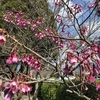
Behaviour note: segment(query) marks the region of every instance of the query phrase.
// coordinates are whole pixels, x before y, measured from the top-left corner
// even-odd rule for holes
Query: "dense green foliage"
[[[86,100],[86,99],[79,97],[73,93],[66,92],[66,88],[67,89],[64,84],[49,83],[43,83],[41,88],[41,92],[40,92],[42,100]],[[88,90],[83,90],[84,95],[86,95],[86,96],[91,98],[91,100],[97,100],[96,97],[100,98],[99,93],[100,95],[100,91],[96,91],[94,86],[87,84],[86,85],[88,88]],[[100,80],[99,81],[100,83]]]

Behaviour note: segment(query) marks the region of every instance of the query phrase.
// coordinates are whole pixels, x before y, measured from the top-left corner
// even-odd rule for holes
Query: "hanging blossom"
[[[70,57],[69,60],[70,64],[75,65],[77,63],[77,59],[74,57]]]
[[[14,63],[14,64],[18,63],[18,58],[16,52],[14,54],[7,58],[9,59],[6,60],[6,64],[9,64],[7,65],[12,64]]]
[[[100,91],[100,85],[99,83],[96,87],[97,92],[99,89]]]
[[[99,71],[97,67],[93,67],[93,73],[94,75],[98,75],[99,73]]]
[[[38,71],[42,68],[41,67],[40,59],[36,58],[32,55],[27,55],[29,56],[22,57],[22,61],[23,63],[27,63],[29,66],[33,68],[37,71]]]
[[[16,81],[14,81],[10,82],[10,83],[6,85],[5,89],[9,90],[8,91],[4,98],[4,100],[12,100],[13,95],[19,92],[24,93],[24,94],[32,91],[32,87],[25,84],[20,84]]]
[[[94,83],[96,79],[95,78],[91,73],[88,78],[88,82],[90,83]]]
[[[0,44],[4,44],[6,41],[6,39],[3,33],[2,34],[1,36],[0,34]]]
[[[26,63],[31,67],[35,69],[37,70],[35,71],[39,71],[41,68],[40,60],[36,58],[32,55],[27,55],[29,56],[25,56],[21,58],[21,61],[24,63]],[[11,65],[9,64],[14,64],[18,63],[18,59],[19,59],[16,53],[16,51],[14,54],[7,58],[9,59],[6,60],[6,64]]]
[[[66,64],[65,68],[63,70],[65,74],[68,74],[70,70],[70,69],[67,64]]]
[[[5,89],[9,89],[7,93],[4,98],[4,100],[11,100],[13,95],[13,94],[17,93],[19,89],[19,85],[18,82],[14,81],[8,84],[7,85],[5,88]]]

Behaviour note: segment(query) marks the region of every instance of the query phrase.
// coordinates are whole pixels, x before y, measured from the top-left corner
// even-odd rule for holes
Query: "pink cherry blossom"
[[[12,83],[7,84],[5,88],[8,89],[10,90],[8,91],[10,91],[14,94],[18,92],[19,88],[19,86],[18,82],[14,81],[10,82]]]
[[[82,36],[84,33],[85,35],[87,31],[87,27],[85,26],[84,26],[82,28],[81,26],[81,30]]]
[[[57,22],[61,22],[62,18],[58,13],[56,20]]]
[[[89,4],[88,7],[89,8],[93,8],[99,1],[100,0],[95,0],[93,4]]]
[[[99,72],[97,68],[95,66],[93,69],[93,74],[95,75],[99,74]]]
[[[70,63],[72,64],[76,64],[77,63],[77,59],[73,57],[72,56],[69,60]]]
[[[9,92],[5,95],[4,100],[12,100],[12,97],[13,95],[11,91]]]
[[[82,12],[82,5],[78,4],[73,4],[71,7],[72,12],[74,13],[78,13]]]
[[[70,70],[70,67],[69,69],[67,64],[66,66],[63,70],[65,74],[68,74]]]
[[[88,8],[93,8],[94,6],[94,4],[90,4],[89,6],[88,4]]]
[[[18,63],[18,58],[16,54],[16,52],[15,52],[12,58],[12,62],[14,63]]]
[[[6,37],[5,39],[4,34],[0,35],[0,44],[4,44],[6,41]]]
[[[55,2],[55,6],[57,6],[62,2],[59,2],[58,0],[56,1]]]
[[[98,45],[98,47],[97,51],[99,58],[100,56],[100,45]]]
[[[26,93],[32,91],[32,87],[29,86],[25,84],[21,84],[20,89],[21,92]]]
[[[13,13],[8,12],[7,14],[3,15],[5,21],[9,23],[12,22],[13,22],[11,18],[11,17]]]
[[[97,92],[100,88],[100,84],[99,83],[96,87]]]
[[[94,83],[96,79],[95,78],[91,73],[88,78],[88,82],[90,83]]]
[[[32,24],[31,27],[32,30],[34,31],[37,26],[36,24]]]
[[[26,63],[31,67],[35,69],[37,71],[39,71],[41,68],[40,59],[35,58],[33,55],[29,55],[27,56],[22,58],[22,62],[25,63]]]
[[[11,100],[13,95],[13,94],[17,93],[19,89],[19,85],[18,82],[14,81],[10,82],[10,83],[6,85],[5,89],[9,89],[7,93],[4,98],[4,100]]]
[[[11,56],[6,60],[6,64],[8,64],[8,65],[13,63],[12,60],[12,56]]]

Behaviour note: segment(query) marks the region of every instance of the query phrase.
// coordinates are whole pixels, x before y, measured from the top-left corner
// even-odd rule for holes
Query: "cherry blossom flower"
[[[11,100],[11,99],[13,95],[13,94],[17,93],[19,89],[19,85],[16,81],[12,81],[12,82],[6,85],[5,89],[9,89],[7,93],[4,98],[4,100]]]
[[[56,20],[57,22],[61,22],[62,19],[60,15],[58,13]]]
[[[12,60],[12,56],[11,56],[6,60],[6,64],[8,64],[8,65],[13,63]]]
[[[8,91],[10,91],[14,94],[18,92],[19,88],[19,86],[18,82],[14,81],[10,82],[12,83],[7,84],[5,88],[8,89],[10,90]]]
[[[58,0],[57,1],[56,0],[54,4],[56,5],[54,6],[58,6],[61,2],[58,1]]]
[[[88,78],[88,82],[91,83],[95,82],[96,79],[95,78],[91,73]]]
[[[6,41],[6,39],[3,33],[1,36],[0,34],[0,44],[4,44]]]
[[[78,4],[73,4],[71,7],[71,11],[74,13],[78,13],[82,12],[82,5]]]
[[[43,39],[46,35],[45,34],[40,32],[41,33],[37,33],[34,35],[40,39]]]
[[[98,69],[95,67],[93,69],[93,73],[94,75],[98,75],[99,73]]]
[[[6,64],[9,64],[7,65],[11,64],[16,63],[14,64],[18,63],[18,58],[16,54],[16,51],[12,57],[12,55],[6,60]]]
[[[16,81],[14,81],[10,82],[10,83],[6,85],[5,89],[8,89],[8,91],[6,95],[5,96],[4,100],[11,100],[13,95],[14,94],[19,92],[19,91],[23,93],[27,93],[31,91],[32,91],[32,87],[25,84],[20,84]],[[20,82],[22,82],[21,80]]]
[[[96,1],[92,4],[90,4],[89,3],[88,8],[93,8],[99,1],[100,0],[94,0]]]
[[[32,87],[29,86],[25,84],[21,84],[20,89],[20,91],[24,93],[28,93],[28,92],[32,91]]]
[[[32,24],[31,27],[32,30],[34,31],[37,26],[36,24]]]
[[[27,56],[22,58],[22,62],[25,63],[26,63],[31,67],[35,69],[37,71],[39,71],[41,68],[40,60],[36,58],[35,59],[33,55],[29,55]]]
[[[12,58],[12,62],[14,63],[18,63],[18,58],[16,54],[16,52],[15,52]]]
[[[93,8],[94,6],[94,4],[90,4],[89,3],[88,8]]]
[[[100,84],[99,83],[96,87],[97,92],[100,88]]]
[[[67,64],[66,66],[63,70],[65,74],[68,74],[70,70],[70,67],[69,69]]]
[[[73,57],[72,56],[69,60],[70,63],[72,64],[76,64],[77,63],[77,59]]]
[[[7,13],[8,14],[3,15],[5,21],[9,23],[12,22],[13,22],[11,18],[11,17],[14,13],[11,11]]]
[[[81,26],[81,30],[82,36],[84,33],[85,35],[87,31],[87,27],[85,26],[84,26],[82,28]]]
[[[11,100],[13,95],[13,93],[11,91],[9,92],[5,95],[4,100]]]

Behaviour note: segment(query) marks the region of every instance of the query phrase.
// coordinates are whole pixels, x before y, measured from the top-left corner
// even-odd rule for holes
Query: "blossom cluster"
[[[16,52],[14,54],[7,58],[9,59],[6,60],[6,64],[9,64],[7,65],[11,64],[16,63],[14,64],[18,63],[18,58]]]
[[[36,27],[39,26],[44,23],[44,18],[40,18],[35,21],[34,23],[30,20],[29,20],[24,17],[24,13],[21,11],[20,11],[16,13],[15,13],[11,11],[9,12],[3,16],[5,21],[11,23],[16,24],[16,25],[21,27],[25,29],[28,29],[30,26],[32,30],[35,30]]]
[[[22,62],[25,63],[26,63],[31,67],[35,69],[37,70],[35,71],[39,71],[41,68],[41,64],[40,59],[36,58],[32,55],[30,55],[22,57]]]
[[[82,5],[78,4],[73,4],[71,7],[71,11],[76,14],[82,12]]]
[[[41,68],[40,59],[35,58],[33,55],[29,55],[22,57],[18,57],[15,51],[14,54],[7,58],[9,59],[6,60],[6,64],[10,65],[11,64],[17,64],[19,60],[20,59],[23,63],[27,63],[29,66],[33,68],[37,71],[39,71]]]
[[[4,100],[12,100],[13,95],[19,93],[23,93],[24,94],[32,91],[32,87],[26,84],[19,84],[19,82],[15,81],[11,81],[13,82],[8,83],[5,88],[7,90],[8,90],[7,94],[5,95]]]
[[[99,0],[95,0],[93,4],[89,4],[88,7],[88,8],[92,8],[96,6],[95,5],[99,2]]]

